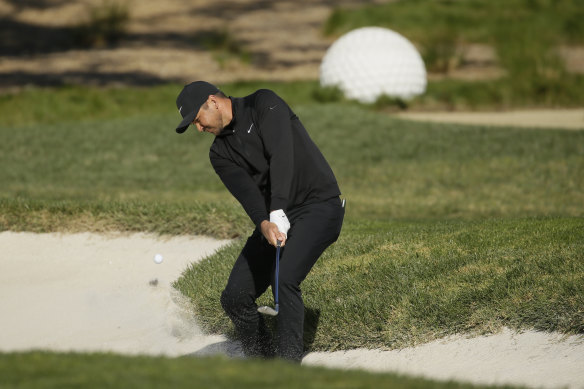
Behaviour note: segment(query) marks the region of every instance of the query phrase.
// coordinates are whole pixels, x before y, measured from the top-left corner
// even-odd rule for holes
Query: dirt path
[[[141,85],[172,81],[184,82],[203,79],[218,83],[237,80],[284,80],[317,79],[320,61],[333,38],[323,38],[320,28],[335,6],[352,5],[376,2],[372,0],[307,0],[300,3],[290,0],[271,1],[265,0],[202,0],[191,2],[169,0],[162,2],[154,0],[129,0],[130,18],[126,36],[115,46],[89,50],[76,48],[71,39],[71,28],[87,17],[89,4],[100,4],[100,0],[36,0],[32,1],[0,0],[0,15],[4,16],[0,33],[1,41],[6,43],[0,50],[0,88],[18,87],[29,83],[39,85],[59,85],[70,83],[112,85],[117,83]],[[205,35],[225,33],[251,56],[248,64],[234,56],[220,64],[215,54],[204,46]]]

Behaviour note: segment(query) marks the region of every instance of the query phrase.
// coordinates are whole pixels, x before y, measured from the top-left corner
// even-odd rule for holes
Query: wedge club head
[[[280,307],[276,306],[276,308],[276,309],[268,306],[259,306],[257,310],[259,313],[270,316],[277,316],[278,314],[278,310],[275,310]]]

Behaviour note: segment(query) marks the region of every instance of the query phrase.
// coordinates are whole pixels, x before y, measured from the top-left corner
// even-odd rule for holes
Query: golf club
[[[260,313],[271,316],[277,316],[279,311],[278,288],[279,266],[280,254],[281,242],[278,239],[276,249],[276,255],[275,278],[275,309],[268,306],[261,306],[256,310]]]

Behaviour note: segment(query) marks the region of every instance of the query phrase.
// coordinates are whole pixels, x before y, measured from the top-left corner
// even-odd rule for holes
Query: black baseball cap
[[[204,81],[197,81],[189,84],[184,87],[178,96],[176,102],[177,107],[183,118],[183,119],[177,127],[175,132],[180,133],[185,132],[188,127],[194,120],[200,108],[208,98],[208,96],[219,92],[219,90],[216,86]]]

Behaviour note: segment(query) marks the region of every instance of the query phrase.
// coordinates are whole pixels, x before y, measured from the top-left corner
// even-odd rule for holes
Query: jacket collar
[[[240,114],[243,110],[243,104],[244,106],[243,98],[230,97],[232,109],[232,120],[221,132],[217,137],[223,137],[234,134],[236,130],[237,121],[239,112]]]

